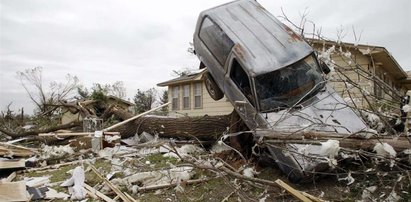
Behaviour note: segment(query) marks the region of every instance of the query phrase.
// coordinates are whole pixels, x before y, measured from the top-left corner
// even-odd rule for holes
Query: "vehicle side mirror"
[[[320,62],[321,71],[322,69],[323,73],[328,74],[332,71],[331,70],[327,64],[325,62],[321,61]]]

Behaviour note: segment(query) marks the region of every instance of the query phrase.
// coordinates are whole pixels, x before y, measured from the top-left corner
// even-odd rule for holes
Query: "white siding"
[[[183,93],[184,92],[180,91],[180,104],[179,102],[180,108],[177,110],[173,110],[169,107],[170,116],[202,116],[207,115],[211,116],[218,115],[223,115],[231,113],[233,110],[231,103],[224,97],[218,101],[214,101],[209,95],[206,89],[205,85],[203,81],[194,81],[189,84],[190,86],[190,109],[183,109],[183,105],[182,101]],[[195,108],[195,93],[194,86],[196,82],[201,82],[201,92],[202,108]],[[175,86],[169,86],[169,96],[171,96],[171,89]],[[188,84],[179,85],[181,90],[183,86]]]

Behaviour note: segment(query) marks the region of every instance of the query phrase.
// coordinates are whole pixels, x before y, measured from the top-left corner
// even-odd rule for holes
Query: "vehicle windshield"
[[[321,74],[320,69],[316,60],[312,54],[304,59],[287,67],[271,72],[257,76],[255,79],[257,95],[260,103],[260,111],[265,112],[291,107],[301,100],[307,99],[313,95],[324,86],[323,78]]]

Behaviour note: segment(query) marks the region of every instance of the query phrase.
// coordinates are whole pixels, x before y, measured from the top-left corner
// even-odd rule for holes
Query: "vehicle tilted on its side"
[[[205,79],[207,89],[211,97],[217,101],[225,95],[242,119],[253,133],[255,140],[268,140],[276,132],[294,132],[301,131],[338,133],[347,135],[358,132],[367,128],[365,124],[332,88],[327,85],[323,77],[330,70],[327,66],[319,61],[315,52],[309,44],[289,28],[278,20],[254,0],[240,0],[218,6],[204,11],[200,13],[193,39],[195,52],[201,62],[200,68],[207,67],[208,72]],[[281,147],[267,146],[266,151],[278,164],[281,169],[294,181],[307,178],[312,170],[317,170],[325,164],[305,158],[298,151],[305,145],[299,144],[286,144]],[[310,146],[309,154],[318,154],[320,146]]]

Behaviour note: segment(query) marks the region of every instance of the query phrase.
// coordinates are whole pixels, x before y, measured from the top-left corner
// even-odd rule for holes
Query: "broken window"
[[[234,59],[233,61],[231,74],[230,75],[231,78],[238,87],[243,93],[248,100],[249,100],[253,105],[254,101],[251,90],[251,86],[249,80],[249,78],[241,65]]]
[[[174,86],[172,89],[172,110],[179,110],[179,86]]]
[[[219,26],[213,22],[210,18],[206,17],[203,22],[201,26],[201,31],[200,29],[199,37],[204,43],[208,49],[214,56],[219,62],[222,65],[224,65],[227,58],[230,52],[230,51],[234,44],[233,42]]]
[[[195,83],[194,86],[194,108],[202,108],[202,83]]]
[[[315,95],[318,91],[324,87],[324,82],[317,63],[314,57],[311,55],[304,59],[290,66],[271,72],[257,76],[255,80],[257,95],[259,100],[261,111],[267,111],[278,110],[278,109],[291,107],[296,104]]]
[[[183,88],[183,109],[190,109],[190,85],[184,85]]]

